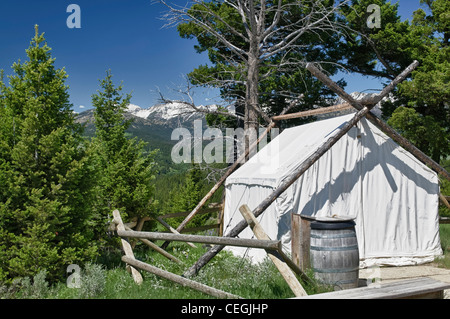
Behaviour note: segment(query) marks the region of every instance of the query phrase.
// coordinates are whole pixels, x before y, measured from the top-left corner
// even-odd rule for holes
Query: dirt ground
[[[381,278],[381,282],[391,282],[395,281],[421,277],[427,277],[450,284],[450,269],[440,268],[433,264],[424,264],[426,265],[421,265],[402,267],[383,267],[376,269],[362,269],[359,274],[360,282],[365,280],[368,278]],[[444,293],[444,299],[450,299],[450,290],[446,290]]]

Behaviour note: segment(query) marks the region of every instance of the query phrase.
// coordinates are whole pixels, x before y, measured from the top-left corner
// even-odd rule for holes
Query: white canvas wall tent
[[[316,217],[349,216],[355,219],[361,267],[376,265],[409,265],[429,262],[442,253],[439,235],[439,218],[438,213],[439,187],[437,174],[397,144],[372,124],[363,118],[280,196],[276,199],[258,219],[271,239],[280,239],[286,252],[290,253],[291,213]],[[225,185],[224,234],[243,219],[238,208],[245,203],[253,210],[282,183],[308,156],[312,154],[331,133],[352,118],[352,114],[287,129],[227,178]],[[257,263],[267,256],[264,250],[226,247],[236,254],[249,257]],[[253,238],[253,232],[248,227],[238,236],[242,238]]]

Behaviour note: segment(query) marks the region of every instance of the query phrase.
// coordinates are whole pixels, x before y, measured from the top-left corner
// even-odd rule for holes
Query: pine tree
[[[130,217],[137,216],[141,217],[149,215],[154,197],[154,187],[153,182],[156,166],[154,162],[155,151],[149,153],[145,153],[145,143],[140,142],[136,139],[127,139],[126,130],[132,122],[125,118],[125,111],[131,99],[130,93],[124,96],[121,92],[123,88],[122,85],[115,87],[112,78],[112,73],[108,71],[105,79],[100,81],[101,90],[92,96],[92,102],[95,109],[94,113],[96,129],[96,136],[93,141],[96,149],[100,165],[98,169],[100,172],[98,204],[98,209],[104,222],[110,218],[113,210],[118,209],[125,218],[126,214]]]
[[[81,127],[76,124],[69,100],[68,88],[65,84],[67,75],[64,69],[56,69],[49,48],[45,42],[44,34],[40,34],[36,25],[35,35],[26,51],[28,60],[23,63],[19,62],[13,64],[14,75],[9,76],[9,86],[1,83],[1,122],[5,124],[0,131],[0,178],[2,186],[0,195],[0,280],[6,280],[21,276],[31,276],[44,269],[48,271],[50,280],[60,277],[70,263],[82,263],[93,258],[96,253],[96,246],[91,242],[92,232],[89,226],[92,182],[91,178],[92,166],[81,136]]]
[[[181,212],[189,212],[193,210],[201,200],[206,193],[204,188],[205,184],[205,180],[201,170],[197,164],[194,164],[192,168],[186,173],[184,181],[181,185],[172,192],[171,197],[171,209],[172,213]],[[197,215],[189,222],[189,226],[203,226],[210,216],[210,214],[203,215]],[[186,218],[184,217],[170,219],[169,223],[175,228]]]
[[[437,162],[450,156],[450,111],[449,107],[450,93],[450,48],[449,44],[450,32],[449,16],[450,12],[450,2],[443,0],[434,0],[432,1],[425,1],[429,7],[431,14],[427,15],[422,9],[416,11],[410,26],[409,38],[415,35],[421,38],[421,44],[414,48],[412,56],[420,61],[421,65],[412,74],[412,80],[399,84],[399,93],[408,101],[407,106],[420,117],[420,123],[418,127],[410,127],[408,131],[405,126],[395,127],[407,134],[412,135],[422,127],[426,128],[424,134],[413,142]],[[397,117],[402,117],[401,111],[392,113],[392,121],[395,122]]]
[[[412,20],[401,21],[398,11],[398,4],[393,4],[386,0],[355,0],[343,11],[346,22],[349,27],[360,32],[346,33],[345,40],[341,42],[345,53],[343,62],[350,71],[386,79],[390,81],[413,61],[417,59],[421,65],[412,73],[411,80],[402,82],[393,92],[395,96],[395,101],[383,103],[383,117],[397,130],[410,139],[418,147],[437,162],[447,157],[450,153],[450,115],[448,104],[450,93],[448,84],[450,76],[449,66],[450,50],[449,44],[450,32],[448,14],[450,7],[450,2],[446,0],[421,0],[421,4],[428,6],[427,12],[421,8],[415,11]],[[368,14],[366,10],[370,4],[376,4],[380,6],[382,19],[381,28],[368,28],[366,24]]]

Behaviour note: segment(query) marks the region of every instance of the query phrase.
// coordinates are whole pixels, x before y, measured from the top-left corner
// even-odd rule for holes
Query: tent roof
[[[333,132],[347,123],[355,114],[349,114],[342,116],[333,118],[286,129],[243,165],[227,178],[225,185],[236,184],[256,184],[269,187],[275,187],[279,185],[283,179],[287,176],[306,159],[319,148],[319,147]],[[367,123],[368,127],[378,135],[396,145],[390,138],[369,122],[364,117],[361,122]],[[411,154],[401,148],[401,152],[414,161],[428,170],[428,168],[419,161]]]
[[[238,183],[249,184],[256,183],[260,185],[274,186],[278,184],[281,179],[317,149],[327,136],[350,120],[355,115],[351,114],[326,120],[319,121],[299,126],[286,129],[237,170],[227,178],[226,184]]]

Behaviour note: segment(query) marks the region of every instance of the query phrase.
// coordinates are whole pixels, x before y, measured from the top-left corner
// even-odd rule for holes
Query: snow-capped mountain
[[[129,104],[127,107],[127,111],[126,116],[134,119],[134,125],[142,126],[148,126],[155,125],[162,126],[166,128],[172,128],[183,127],[192,128],[195,120],[202,120],[205,126],[205,112],[200,112],[186,103],[176,102],[171,102],[169,103],[157,104],[146,109],[134,104]],[[93,122],[93,110],[89,110],[76,115],[79,122],[85,123],[88,122]],[[350,94],[355,100],[360,100],[364,98],[375,96],[376,94],[355,92]],[[209,110],[213,111],[217,109],[217,105],[212,105],[208,106],[198,106],[196,108],[204,111]],[[372,110],[377,116],[381,116],[381,101]],[[341,104],[347,102],[339,97],[329,103],[333,104]],[[388,96],[383,101],[393,98]],[[355,110],[351,109],[344,112],[352,112]]]
[[[184,126],[191,127],[194,120],[204,119],[205,113],[198,111],[188,104],[179,102],[171,102],[169,103],[158,104],[147,108],[141,108],[140,106],[132,104],[128,105],[127,112],[134,116],[159,125],[163,125],[171,127],[177,127]],[[213,105],[211,106],[196,106],[196,108],[204,111],[208,109],[215,110],[217,106]]]
[[[127,112],[137,117],[146,119],[150,113],[151,111],[148,109],[143,109],[139,106],[134,104],[129,104],[127,107]]]

